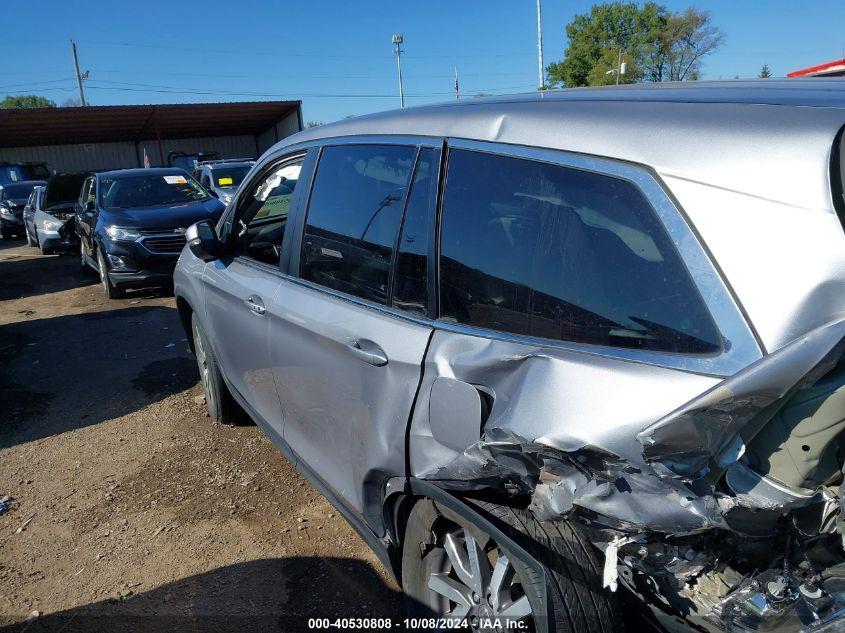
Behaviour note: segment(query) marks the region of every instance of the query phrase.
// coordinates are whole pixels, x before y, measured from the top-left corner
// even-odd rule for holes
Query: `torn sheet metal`
[[[662,465],[677,476],[689,478],[705,476],[712,460],[722,470],[741,456],[743,443],[749,442],[790,396],[813,385],[842,359],[845,348],[845,320],[816,329],[773,354],[764,358],[719,384],[644,430],[637,438],[644,447],[643,454],[647,461]]]
[[[541,520],[552,520],[566,515],[577,506],[601,515],[596,520],[616,529],[638,531],[644,526],[653,531],[668,533],[688,532],[716,527],[727,527],[723,514],[732,507],[731,499],[716,497],[712,487],[703,480],[691,482],[661,477],[646,464],[634,466],[605,451],[590,446],[566,453],[542,444],[534,443],[503,429],[490,429],[483,438],[468,448],[450,464],[422,477],[450,490],[463,491],[490,489],[505,491],[513,496],[530,495],[532,509]]]

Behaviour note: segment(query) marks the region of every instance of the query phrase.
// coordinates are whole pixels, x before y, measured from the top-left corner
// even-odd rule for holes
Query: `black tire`
[[[530,512],[492,504],[476,502],[481,511],[521,539],[530,538],[534,556],[546,569],[546,593],[550,607],[543,611],[541,593],[543,580],[528,566],[509,554],[506,548],[493,542],[498,552],[504,552],[513,568],[514,594],[524,593],[531,607],[531,618],[550,613],[547,630],[574,633],[612,633],[625,631],[617,596],[602,587],[602,566],[594,546],[565,521],[553,523],[538,522]],[[443,617],[447,612],[443,610],[444,600],[427,586],[432,575],[455,567],[443,566],[445,547],[438,547],[437,540],[442,533],[475,534],[476,538],[490,539],[483,550],[488,552],[492,539],[460,517],[428,500],[422,500],[415,505],[409,517],[403,545],[402,578],[409,618]],[[489,592],[480,602],[491,604]],[[470,614],[478,613],[476,606]]]
[[[41,244],[40,246],[39,244],[40,250],[42,255],[49,255],[53,254],[53,250]]]
[[[37,242],[31,238],[28,228],[24,230],[25,234],[27,245],[31,247],[35,247],[38,246]]]
[[[96,251],[100,277],[100,284],[104,291],[104,293],[108,299],[119,299],[125,297],[125,290],[114,285],[109,278],[107,266],[101,250]]]
[[[220,371],[219,365],[210,343],[196,314],[192,314],[191,321],[194,350],[205,398],[206,409],[212,420],[226,424],[241,424],[245,422],[246,415],[231,395]]]

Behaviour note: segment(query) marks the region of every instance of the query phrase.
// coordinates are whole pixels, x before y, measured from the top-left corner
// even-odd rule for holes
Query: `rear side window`
[[[387,304],[391,260],[403,213],[403,206],[416,153],[415,147],[383,145],[350,145],[324,148],[319,161],[308,209],[303,241],[301,277],[318,284],[382,304]]]
[[[721,349],[721,339],[702,300],[678,254],[645,198],[631,182],[603,175],[531,160],[455,149],[450,152],[441,220],[440,269],[440,317],[464,324],[544,338],[609,346],[687,353],[712,353]]]

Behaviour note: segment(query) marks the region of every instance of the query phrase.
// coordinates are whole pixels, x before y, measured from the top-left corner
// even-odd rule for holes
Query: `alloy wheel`
[[[491,538],[482,546],[472,534],[457,526],[437,538],[439,552],[431,552],[429,556],[433,555],[431,571],[427,583],[439,612],[445,617],[456,620],[465,619],[471,630],[480,631],[533,630],[532,609],[516,569],[508,555]]]

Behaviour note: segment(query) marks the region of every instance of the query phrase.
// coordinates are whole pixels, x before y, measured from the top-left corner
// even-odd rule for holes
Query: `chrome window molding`
[[[726,376],[736,372],[725,373],[687,366],[683,361],[694,357],[675,353],[663,352],[644,352],[640,350],[625,348],[619,348],[540,338],[437,320],[413,315],[396,308],[375,303],[318,284],[274,269],[272,272],[283,280],[357,305],[364,308],[378,311],[388,316],[408,321],[443,331],[478,337],[541,347],[548,349],[616,359],[623,361],[657,366],[711,376]],[[269,271],[264,265],[259,264],[262,270]],[[716,358],[716,355],[704,358]],[[256,262],[248,262],[254,266]]]
[[[723,339],[723,351],[712,355],[696,355],[618,348],[542,339],[546,344],[571,349],[705,374],[724,376],[731,375],[762,357],[762,351],[738,304],[682,213],[676,206],[654,174],[644,167],[603,158],[563,151],[465,139],[448,138],[449,149],[465,149],[533,160],[602,174],[627,180],[638,187],[652,207],[687,268]],[[491,330],[438,322],[437,327],[499,338]],[[533,341],[537,339],[503,333],[506,339]]]
[[[415,316],[395,308],[371,302],[303,279],[275,268],[273,272],[284,280],[395,317],[444,331],[622,360],[713,376],[729,376],[762,357],[762,351],[739,306],[682,213],[673,202],[658,179],[646,167],[603,158],[563,151],[449,137],[447,147],[485,152],[539,161],[608,175],[630,181],[643,193],[681,256],[723,339],[723,351],[709,355],[697,355],[622,348],[540,338]],[[253,173],[284,156],[315,147],[344,144],[394,144],[441,148],[444,139],[432,137],[367,135],[317,139],[280,148],[255,165]]]

